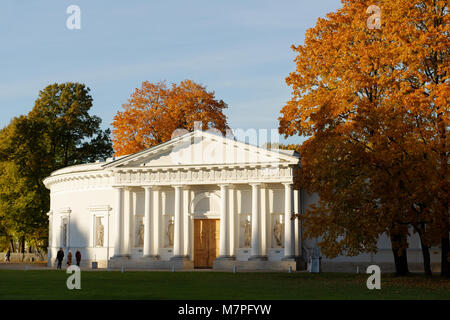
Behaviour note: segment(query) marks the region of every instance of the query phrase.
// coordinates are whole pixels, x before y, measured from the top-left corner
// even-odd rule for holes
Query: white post
[[[174,186],[175,192],[175,202],[174,206],[175,210],[174,215],[174,238],[173,257],[175,259],[183,257],[183,232],[182,209],[182,186],[178,185]]]
[[[190,244],[191,246],[190,237],[190,215],[189,217],[190,212],[189,208],[190,198],[190,192],[189,188],[186,187],[183,191],[183,211],[182,215],[183,225],[183,256],[187,256],[186,257],[190,255]]]
[[[52,266],[52,262],[55,260],[53,256],[54,238],[55,238],[53,234],[54,227],[53,224],[53,213],[54,212],[50,211],[46,214],[49,216],[49,236],[48,241],[49,245],[48,252],[48,265],[49,267]]]
[[[293,189],[291,183],[284,183],[285,189],[285,217],[284,221],[285,225],[284,244],[284,259],[288,260],[294,258],[294,247],[293,249],[294,241],[294,226],[292,218],[293,200]]]
[[[152,254],[156,256],[158,256],[159,252],[160,240],[160,225],[162,220],[161,215],[160,193],[160,189],[156,186],[153,190],[153,237]]]
[[[251,246],[252,244],[251,252],[251,256],[248,260],[262,260],[261,251],[261,246],[260,239],[261,241],[260,228],[260,186],[259,182],[254,184],[251,184],[252,188],[252,215],[251,228],[252,232],[251,237]]]
[[[49,247],[52,248],[54,247],[53,242],[54,237],[53,236],[53,213],[54,212],[50,211],[46,214],[49,216],[49,234],[48,239]],[[51,252],[51,250],[48,251]]]
[[[294,228],[295,234],[294,239],[295,246],[294,244],[295,250],[295,256],[300,256],[301,254],[301,240],[300,227],[299,220],[297,217],[294,221]],[[297,216],[299,214],[300,196],[300,192],[299,190],[295,190],[293,191],[294,197],[294,212]]]
[[[261,186],[261,190],[260,215],[260,221],[261,243],[261,255],[266,257],[267,253],[267,239],[268,241],[266,229],[267,221],[266,212],[267,214],[267,190],[266,185],[262,184]]]
[[[123,250],[122,255],[126,256],[130,255],[131,239],[131,222],[132,210],[133,198],[132,200],[133,195],[132,191],[128,188],[126,189],[125,190],[125,202],[124,219],[123,242],[123,247],[122,245]]]
[[[152,235],[151,229],[152,231],[152,186],[144,186],[144,236],[143,257],[152,257],[152,243],[151,239]]]
[[[219,254],[219,258],[229,258],[229,220],[228,222],[229,214],[229,203],[228,196],[229,186],[226,184],[221,184],[220,187],[221,194],[220,207],[220,235]]]
[[[191,215],[189,222],[189,238],[190,244],[189,248],[190,248],[189,254],[192,261],[194,258],[194,216],[194,212],[195,208],[190,208],[189,210],[193,209],[192,210]],[[195,199],[195,192],[194,190],[190,190],[190,198],[191,200]]]
[[[237,218],[235,215],[236,212],[235,207],[235,190],[234,186],[230,186],[229,193],[229,246],[229,253],[231,257],[235,257],[235,248],[236,244],[235,239],[235,235],[237,232],[235,226]]]
[[[115,231],[114,238],[115,236],[114,247],[114,256],[118,257],[121,255],[122,247],[122,238],[123,206],[123,197],[124,191],[123,187],[115,187],[115,198],[114,227]]]

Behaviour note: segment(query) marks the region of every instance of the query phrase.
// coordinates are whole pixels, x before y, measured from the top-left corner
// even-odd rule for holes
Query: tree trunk
[[[396,275],[400,276],[404,276],[409,274],[409,272],[407,260],[407,253],[406,248],[401,247],[402,241],[405,236],[401,235],[391,235],[391,239],[392,249],[394,257],[395,267],[396,271]]]
[[[424,269],[425,275],[430,276],[432,276],[431,263],[430,253],[429,249],[430,247],[423,243],[422,234],[421,232],[418,232],[420,238],[421,244],[421,248],[423,257]]]
[[[449,234],[447,233],[441,240],[442,247],[441,250],[441,276],[444,277],[450,277],[450,243]]]
[[[21,253],[23,253],[24,255],[25,251],[25,237],[22,237],[21,240]]]
[[[15,248],[13,239],[11,237],[10,242],[11,248],[11,252],[15,252]]]

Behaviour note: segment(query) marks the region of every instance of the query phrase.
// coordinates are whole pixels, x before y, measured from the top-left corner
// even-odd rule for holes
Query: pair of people
[[[58,263],[57,266],[58,269],[61,269],[63,258],[64,260],[64,252],[62,248],[60,248],[57,254],[57,256],[56,258]],[[81,258],[81,253],[78,249],[75,255],[76,261],[76,265],[79,266],[80,266]],[[67,258],[67,264],[69,267],[72,263],[72,252],[69,250]]]

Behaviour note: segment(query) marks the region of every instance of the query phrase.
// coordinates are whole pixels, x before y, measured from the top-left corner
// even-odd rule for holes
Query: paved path
[[[0,271],[3,270],[56,270],[55,268],[49,267],[45,264],[35,263],[31,264],[23,263],[0,263]],[[182,270],[180,269],[176,269],[175,272],[232,272],[231,270],[227,271],[227,270],[201,269],[186,269]],[[164,269],[125,269],[125,272],[130,271],[144,271],[169,272],[172,270]],[[83,271],[93,271],[91,272],[100,271],[121,271],[121,269],[111,269],[109,270],[105,268],[94,269],[83,267],[80,269]],[[279,273],[284,273],[288,271],[281,271],[259,270],[237,270],[237,272],[261,272],[266,273],[270,272]],[[298,272],[307,272],[305,271],[295,271]],[[63,267],[63,271],[67,268]]]

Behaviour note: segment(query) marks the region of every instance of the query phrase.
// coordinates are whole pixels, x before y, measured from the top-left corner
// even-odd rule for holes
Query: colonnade
[[[248,260],[265,260],[269,241],[265,230],[268,223],[266,214],[267,206],[267,186],[262,183],[251,183],[252,210],[251,215],[251,255]],[[236,206],[236,198],[234,184],[220,184],[220,222],[219,259],[231,259],[235,256],[238,245],[235,241],[238,231],[235,227],[237,215],[235,214]],[[161,207],[160,198],[161,186],[141,186],[144,190],[144,233],[143,258],[157,258],[160,246],[160,216]],[[115,186],[115,197],[114,226],[115,230],[114,249],[114,257],[129,256],[131,252],[130,233],[130,225],[133,214],[131,206],[132,192],[129,187]],[[180,185],[173,185],[174,193],[174,228],[173,259],[188,258],[192,248],[192,239],[189,234],[189,228],[190,220],[185,221],[186,214],[189,210],[190,201],[188,191],[190,186]],[[284,182],[284,259],[294,259],[294,227],[295,223],[292,218],[293,210],[293,184]]]

